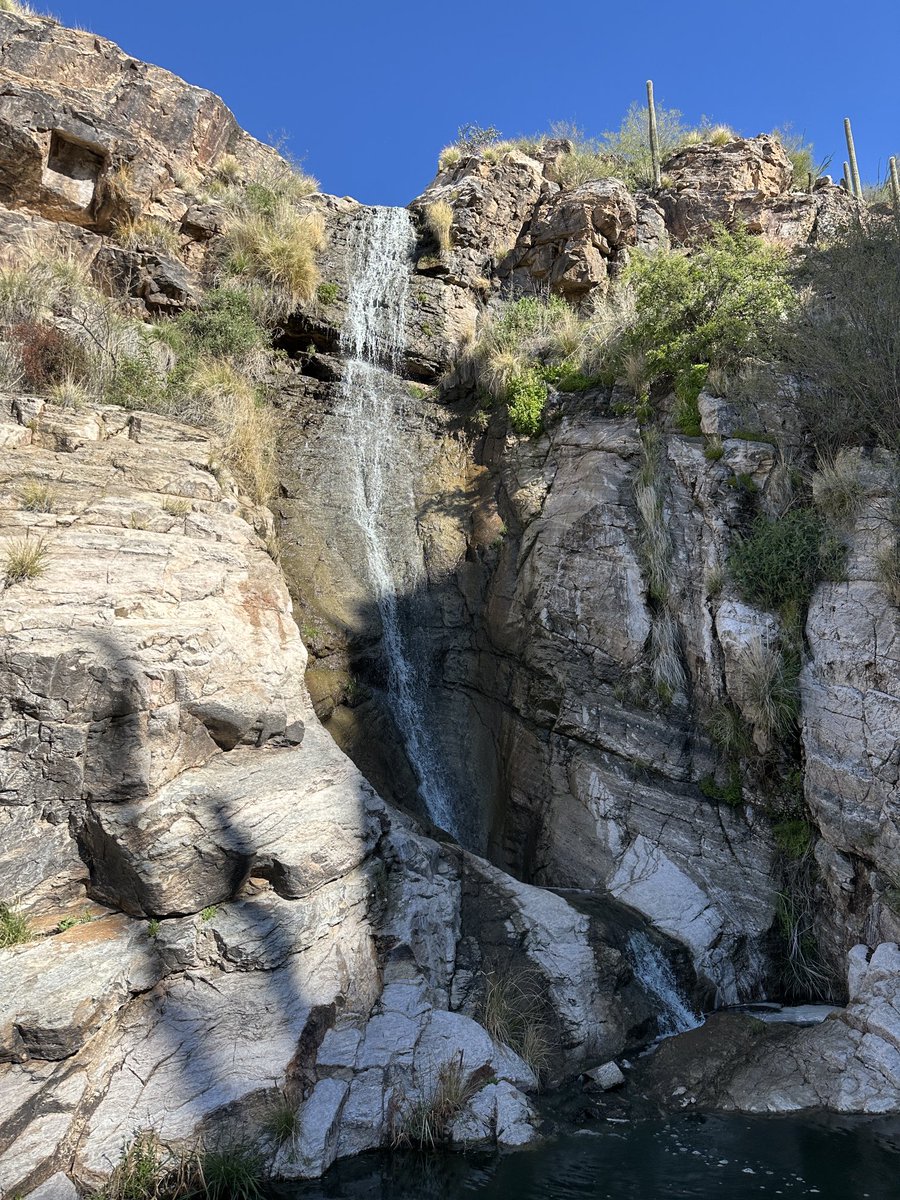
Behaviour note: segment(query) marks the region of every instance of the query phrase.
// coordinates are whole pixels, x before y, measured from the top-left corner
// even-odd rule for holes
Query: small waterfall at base
[[[660,1008],[658,1019],[660,1037],[667,1037],[698,1027],[703,1021],[691,1009],[679,989],[674,970],[662,950],[643,931],[634,931],[628,936],[627,953],[638,980],[647,992],[658,1001]]]
[[[388,702],[430,819],[460,841],[462,833],[445,772],[428,720],[430,669],[427,658],[404,625],[401,601],[426,585],[421,545],[417,536],[412,464],[399,431],[410,402],[408,390],[397,377],[403,367],[407,299],[414,235],[408,211],[397,208],[366,208],[354,229],[348,251],[348,302],[341,342],[346,361],[341,389],[340,409],[353,515],[363,535],[368,570],[381,620],[388,677]]]

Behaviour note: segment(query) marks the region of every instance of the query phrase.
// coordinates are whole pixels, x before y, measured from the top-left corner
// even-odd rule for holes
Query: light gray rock
[[[594,1085],[605,1091],[618,1087],[625,1082],[625,1076],[613,1060],[602,1065],[585,1072],[585,1077]]]

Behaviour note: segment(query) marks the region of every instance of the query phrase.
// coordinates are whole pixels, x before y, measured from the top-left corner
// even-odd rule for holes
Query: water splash
[[[431,671],[427,655],[404,626],[400,597],[413,595],[427,584],[416,525],[416,507],[413,489],[414,467],[401,432],[409,399],[408,390],[397,377],[403,366],[410,264],[415,238],[408,212],[399,208],[366,208],[353,229],[348,251],[348,301],[341,342],[346,361],[341,389],[340,416],[343,422],[349,487],[353,516],[363,535],[368,571],[380,613],[388,675],[388,702],[419,785],[420,796],[431,820],[460,840],[459,822],[441,758],[429,723]]]
[[[627,952],[637,978],[647,992],[657,1000],[659,1005],[658,1024],[660,1037],[667,1037],[698,1027],[703,1021],[691,1009],[680,991],[673,968],[660,947],[643,931],[634,931],[628,937]]]

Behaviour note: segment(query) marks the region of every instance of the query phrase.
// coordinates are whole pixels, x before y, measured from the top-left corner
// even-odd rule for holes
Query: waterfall
[[[676,977],[671,964],[661,949],[644,932],[637,930],[628,935],[627,952],[637,978],[647,992],[658,1001],[660,1010],[658,1018],[659,1036],[666,1037],[695,1028],[702,1023],[701,1019],[692,1011],[679,989]]]
[[[403,622],[400,599],[424,588],[427,583],[416,524],[414,467],[402,435],[403,421],[411,402],[408,389],[398,375],[403,369],[407,299],[414,234],[407,210],[398,208],[366,208],[353,229],[348,249],[348,302],[341,343],[346,358],[339,405],[353,518],[362,532],[368,571],[380,614],[388,676],[388,702],[418,784],[422,801],[432,821],[459,839],[458,820],[438,748],[430,731],[430,667],[426,653]]]

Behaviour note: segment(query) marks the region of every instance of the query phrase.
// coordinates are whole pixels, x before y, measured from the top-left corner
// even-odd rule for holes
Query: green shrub
[[[743,794],[741,777],[739,767],[735,764],[731,764],[728,770],[726,783],[719,785],[714,774],[708,774],[700,780],[699,785],[702,795],[718,803],[723,803],[731,807],[739,807],[743,802]]]
[[[527,368],[511,380],[508,391],[508,408],[511,427],[517,434],[527,436],[534,435],[541,431],[544,410],[548,393],[547,386],[539,372],[531,368]]]
[[[701,436],[702,432],[698,400],[703,388],[709,368],[707,364],[697,364],[682,370],[675,381],[675,391],[677,402],[675,417],[680,432],[686,436]]]
[[[837,577],[843,562],[843,548],[828,534],[816,513],[808,508],[798,508],[773,521],[761,516],[754,523],[751,533],[733,547],[729,560],[730,573],[742,596],[747,602],[768,610],[791,609],[797,612],[804,611],[815,587],[822,579]]]
[[[0,902],[0,949],[5,949],[31,941],[34,936],[28,919],[23,915],[17,912],[14,907],[4,902]]]
[[[812,840],[812,828],[807,821],[800,819],[789,819],[778,823],[773,826],[773,836],[776,844],[782,852],[792,859],[802,859],[809,851]]]
[[[633,101],[618,130],[605,132],[601,144],[604,152],[616,162],[617,171],[631,186],[650,187],[653,183],[653,169],[649,141],[649,120],[647,107]],[[692,136],[691,129],[682,123],[680,111],[655,104],[660,157],[663,162],[684,145],[693,140],[700,141],[700,136]]]
[[[746,356],[764,352],[770,329],[782,321],[795,305],[794,294],[788,276],[788,263],[784,251],[741,230],[730,232],[719,226],[712,239],[689,256],[680,252],[634,255],[624,275],[634,292],[636,316],[624,340],[624,350],[644,355],[650,380],[662,377],[676,379],[684,372],[693,372],[698,364],[709,364],[719,369],[732,369]]]
[[[255,319],[252,303],[246,292],[233,288],[221,287],[208,291],[198,309],[186,311],[177,318],[176,324],[193,352],[214,357],[240,357],[267,343],[267,334]]]
[[[782,337],[782,358],[798,384],[798,400],[816,444],[829,450],[842,446],[880,444],[895,451],[900,445],[900,268],[900,241],[891,223],[875,219],[863,225],[854,222],[832,237],[824,247],[807,251],[798,269],[797,282],[804,285],[802,306],[793,313]]]
[[[340,289],[337,284],[330,282],[322,282],[317,289],[317,298],[320,304],[327,306],[333,304],[339,297],[340,293]]]

